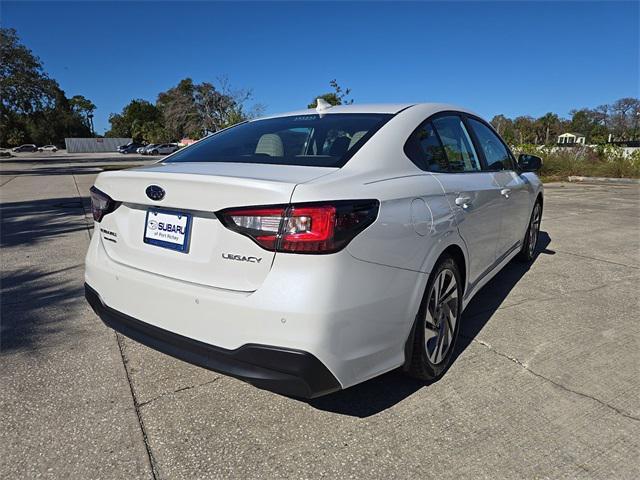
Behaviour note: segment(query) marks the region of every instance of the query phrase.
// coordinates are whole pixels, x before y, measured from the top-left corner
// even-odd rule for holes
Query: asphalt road
[[[547,186],[539,256],[530,268],[510,265],[477,296],[465,313],[457,360],[442,380],[426,386],[394,372],[339,393],[306,403],[259,390],[236,380],[177,361],[115,334],[103,325],[83,300],[83,259],[93,226],[83,207],[99,165],[128,159],[47,157],[39,159],[0,160],[2,275],[0,374],[0,478],[138,479],[223,478],[629,478],[640,478],[640,299],[640,187],[555,184]]]

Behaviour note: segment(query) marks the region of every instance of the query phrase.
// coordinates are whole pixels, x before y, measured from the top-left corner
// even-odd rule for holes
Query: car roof
[[[322,111],[321,114],[358,113],[369,113],[394,114],[414,104],[409,103],[387,104],[379,103],[381,104],[361,104],[341,105],[333,106]],[[315,109],[302,109],[261,117],[261,119],[268,118],[316,114],[321,113]]]
[[[430,111],[434,113],[440,111],[458,111],[472,113],[467,109],[453,105],[444,103],[378,103],[374,104],[361,104],[339,105],[335,106],[319,111],[316,109],[305,109],[276,114],[270,115],[256,119],[257,120],[282,117],[304,115],[309,115],[321,113],[323,115],[347,113],[353,114],[364,113],[391,114],[396,114],[403,110],[408,109],[411,107]]]

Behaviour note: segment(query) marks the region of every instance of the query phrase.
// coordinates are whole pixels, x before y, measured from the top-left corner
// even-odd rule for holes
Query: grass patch
[[[542,175],[538,176],[543,183],[560,182],[567,181],[567,176]]]
[[[543,169],[539,172],[543,181],[564,181],[570,176],[621,178],[640,178],[640,149],[629,155],[625,155],[622,148],[610,146],[600,146],[593,148],[587,146],[568,148],[529,146],[523,146],[517,147],[515,152],[537,154],[543,158]]]

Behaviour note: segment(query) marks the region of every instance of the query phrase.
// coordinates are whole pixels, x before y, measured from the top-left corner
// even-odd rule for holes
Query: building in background
[[[568,132],[562,134],[558,136],[558,145],[573,145],[578,144],[585,145],[586,140],[586,136],[582,134],[573,132]]]
[[[188,138],[183,138],[176,144],[181,147],[188,146],[198,141],[199,140]]]
[[[118,146],[127,144],[131,142],[132,138],[65,138],[65,142],[67,153],[85,153],[108,152],[117,152]]]

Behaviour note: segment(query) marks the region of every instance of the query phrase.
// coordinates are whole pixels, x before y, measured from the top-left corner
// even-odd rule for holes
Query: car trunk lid
[[[109,257],[118,263],[154,274],[212,287],[243,291],[254,291],[259,287],[270,270],[274,253],[263,249],[250,239],[224,227],[215,215],[216,211],[232,207],[281,204],[288,203],[295,186],[335,171],[330,168],[277,165],[215,163],[177,163],[154,165],[137,169],[101,173],[97,179],[95,186],[121,204],[115,211],[105,216],[98,225],[102,243]],[[185,252],[148,242],[150,219],[160,220],[165,227],[172,222],[171,217],[184,228],[186,220],[191,222],[185,240]],[[150,199],[146,192],[149,186],[159,186],[165,193],[162,199],[155,201]]]

